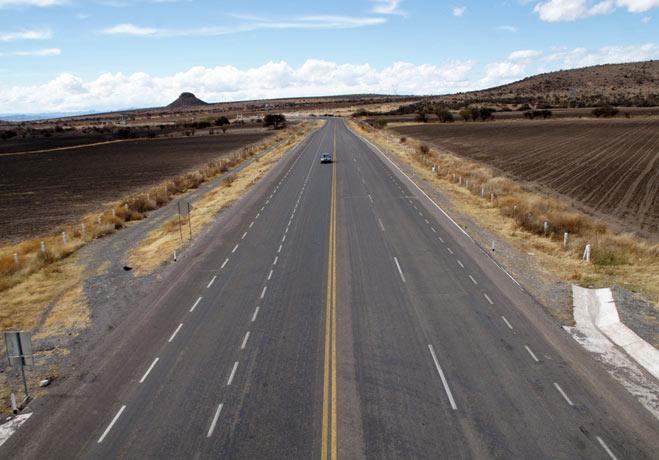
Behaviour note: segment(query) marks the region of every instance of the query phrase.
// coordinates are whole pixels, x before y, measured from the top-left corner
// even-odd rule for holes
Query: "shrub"
[[[497,111],[496,110],[492,108],[482,107],[479,111],[479,115],[482,120],[485,121],[492,119],[494,119],[493,113]]]
[[[227,187],[230,187],[236,179],[236,178],[235,174],[229,174],[224,180],[225,183]]]
[[[417,149],[419,154],[424,157],[428,156],[430,152],[430,149],[428,145],[426,144],[420,144]]]
[[[217,126],[223,126],[231,124],[227,117],[223,116],[220,117],[214,120],[214,125]]]
[[[465,109],[460,110],[459,114],[464,120],[465,121],[469,121],[472,117],[472,113],[471,109],[467,108],[463,108]]]
[[[427,114],[424,112],[419,112],[416,116],[414,121],[426,123],[428,120]]]
[[[373,122],[373,124],[376,128],[381,129],[385,128],[387,125],[387,120],[380,118]]]
[[[599,266],[615,266],[628,264],[628,258],[625,252],[614,246],[597,246],[592,249],[591,258],[592,263]]]
[[[15,131],[11,130],[5,130],[7,131],[3,131],[1,135],[0,133],[0,138],[2,138],[4,140],[6,140],[17,136],[17,133]]]
[[[618,114],[619,110],[616,108],[610,105],[603,105],[603,106],[593,109],[591,113],[597,118],[602,117],[613,117]]]
[[[402,143],[405,143],[407,139],[405,136],[401,136],[399,140],[401,144]]]

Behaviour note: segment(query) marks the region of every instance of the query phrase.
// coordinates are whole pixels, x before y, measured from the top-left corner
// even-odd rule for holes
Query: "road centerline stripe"
[[[246,345],[250,335],[250,331],[247,331],[242,342],[240,349],[242,350],[244,349]]]
[[[532,350],[530,348],[528,345],[524,345],[525,348],[527,352],[528,352],[535,362],[539,362],[539,360]]]
[[[221,270],[222,269],[226,266],[229,261],[229,257],[228,259],[227,257],[221,266]]]
[[[574,406],[573,402],[571,400],[564,391],[559,385],[558,383],[554,382],[553,384],[554,386],[562,396],[565,400],[570,406]]]
[[[492,300],[490,298],[486,293],[483,293],[484,296],[491,305],[493,305],[494,304]]]
[[[510,330],[512,330],[514,329],[510,322],[507,320],[505,316],[501,316],[502,319]]]
[[[406,280],[399,263],[397,257],[394,257],[394,261],[398,271],[401,278],[404,283],[406,282]]]
[[[231,372],[229,378],[227,382],[227,386],[230,386],[232,383],[236,373],[239,363],[238,361],[235,361]]]
[[[220,403],[215,413],[208,431],[207,434],[207,438],[211,437],[213,433],[218,420],[223,407],[223,403]]]
[[[207,288],[210,288],[214,282],[216,278],[216,274],[210,281],[207,285]]]

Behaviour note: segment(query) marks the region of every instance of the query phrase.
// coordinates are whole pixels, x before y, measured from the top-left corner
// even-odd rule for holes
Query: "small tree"
[[[454,120],[453,114],[448,110],[445,108],[436,108],[435,110],[435,114],[438,118],[440,122],[444,123],[449,122],[453,122]]]
[[[479,111],[480,118],[484,121],[491,120],[489,119],[494,119],[493,113],[496,111],[492,108],[482,107]]]
[[[468,108],[462,108],[464,109],[460,110],[459,114],[464,120],[465,121],[469,121],[472,117],[472,111]]]
[[[475,121],[477,121],[479,119],[480,115],[480,111],[478,108],[474,107],[473,107],[469,109],[471,113],[471,118]]]
[[[286,117],[282,114],[267,114],[263,120],[263,125],[267,127],[272,125],[274,129],[284,128],[286,122]]]
[[[227,117],[223,116],[220,117],[214,120],[214,125],[220,127],[231,124]]]
[[[416,121],[426,123],[428,120],[427,114],[424,112],[419,112],[416,116]]]

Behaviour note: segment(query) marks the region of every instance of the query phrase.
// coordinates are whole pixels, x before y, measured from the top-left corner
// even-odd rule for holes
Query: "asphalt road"
[[[341,120],[332,120],[284,158],[278,167],[232,211],[232,216],[199,241],[157,292],[132,310],[130,317],[98,344],[85,364],[85,377],[59,393],[54,389],[23,427],[0,449],[1,458],[534,458],[657,458],[659,454],[659,423],[603,370],[495,263],[380,153],[347,129]],[[319,164],[321,152],[335,152],[334,164]]]

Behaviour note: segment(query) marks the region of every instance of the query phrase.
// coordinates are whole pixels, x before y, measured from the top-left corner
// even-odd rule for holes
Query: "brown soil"
[[[217,134],[213,136],[200,136],[119,142],[45,153],[0,155],[0,213],[3,217],[3,224],[0,228],[0,241],[9,242],[46,233],[99,208],[108,202],[196,167],[236,149],[261,140],[272,131]]]
[[[576,201],[577,205],[598,215],[612,216],[624,227],[656,240],[659,234],[659,118],[591,120],[503,121],[488,123],[417,124],[392,128],[399,134],[409,136],[434,144],[440,148],[490,165],[519,179],[541,185]]]

